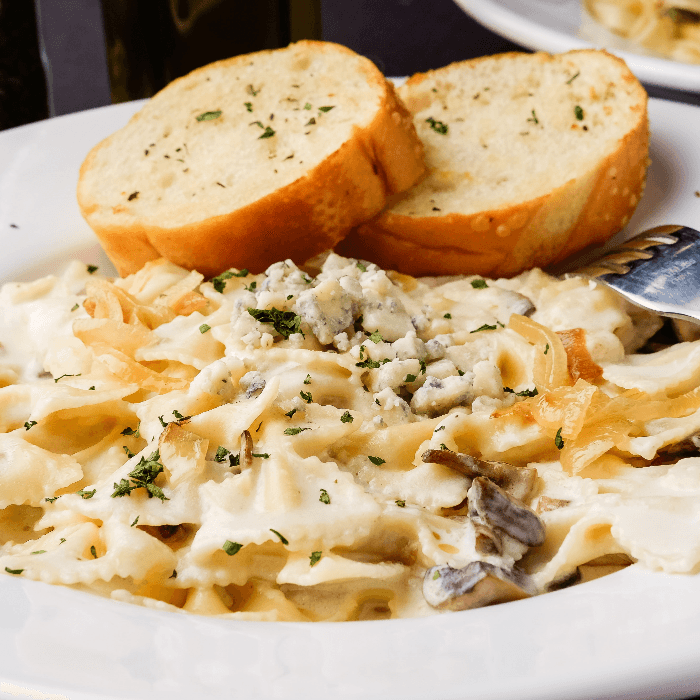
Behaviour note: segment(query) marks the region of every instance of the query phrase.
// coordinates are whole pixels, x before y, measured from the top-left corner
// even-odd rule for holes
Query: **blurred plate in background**
[[[634,73],[643,83],[673,89],[700,93],[700,65],[686,64],[644,54],[644,50],[598,26],[583,10],[580,0],[454,0],[466,13],[496,33],[530,49],[555,53],[580,48],[603,47],[623,58]]]

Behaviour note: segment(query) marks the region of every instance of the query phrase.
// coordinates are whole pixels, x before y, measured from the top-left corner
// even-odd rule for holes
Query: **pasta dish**
[[[245,620],[332,621],[421,616],[525,598],[612,572],[633,563],[672,573],[694,573],[700,561],[700,527],[696,516],[700,491],[700,343],[679,343],[660,348],[647,342],[662,326],[657,317],[632,307],[601,285],[581,278],[556,279],[534,269],[508,281],[463,277],[415,279],[332,253],[313,270],[280,261],[258,276],[234,268],[211,280],[160,259],[125,279],[105,279],[95,268],[75,261],[62,275],[5,285],[0,293],[0,568],[5,574],[58,584],[145,606]]]
[[[700,63],[700,1],[696,0],[584,0],[584,7],[595,20],[616,34],[660,55],[677,61],[689,63]]]

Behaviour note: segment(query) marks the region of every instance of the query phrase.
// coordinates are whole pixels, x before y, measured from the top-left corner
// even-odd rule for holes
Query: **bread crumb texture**
[[[410,117],[383,76],[370,61],[341,46],[320,42],[299,42],[283,49],[240,56],[203,67],[171,83],[145,105],[124,128],[96,146],[87,157],[79,173],[78,200],[83,214],[122,274],[137,270],[148,260],[163,256],[181,265],[213,275],[233,265],[259,271],[278,259],[289,257],[301,262],[340,240],[350,229],[383,209],[387,195],[411,186],[423,173],[422,149]]]
[[[397,196],[383,213],[354,233],[342,246],[343,251],[410,274],[472,273],[507,277],[533,266],[547,266],[589,245],[603,242],[627,223],[643,192],[648,158],[648,127],[645,91],[621,60],[603,51],[585,50],[556,55],[511,53],[463,62],[410,78],[398,91],[413,114],[416,129],[424,145],[428,177],[407,193]]]

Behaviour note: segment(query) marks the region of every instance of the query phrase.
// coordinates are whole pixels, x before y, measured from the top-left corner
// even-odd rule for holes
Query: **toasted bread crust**
[[[343,254],[370,260],[382,266],[413,275],[476,274],[492,277],[511,276],[534,266],[542,267],[559,262],[588,246],[603,243],[627,223],[643,192],[648,162],[649,135],[645,93],[640,85],[640,103],[634,112],[636,122],[612,149],[587,170],[572,168],[574,177],[538,197],[517,201],[494,208],[462,213],[451,212],[440,215],[409,215],[390,208],[352,232],[337,248]],[[513,61],[522,60],[520,53],[465,62],[465,66],[495,59]],[[638,83],[620,60],[610,57],[626,79]],[[420,84],[427,76],[419,75],[408,81],[407,86]]]
[[[167,213],[168,225],[162,225],[157,208],[144,214],[141,204],[124,197],[116,207],[109,201],[99,201],[95,176],[100,167],[101,152],[120,138],[120,131],[97,145],[88,155],[81,168],[78,190],[78,201],[83,215],[100,240],[106,252],[122,276],[135,272],[147,261],[163,256],[176,263],[211,276],[231,267],[246,268],[258,273],[279,259],[290,258],[300,263],[338,243],[349,230],[378,213],[385,205],[387,195],[409,188],[424,174],[423,147],[416,134],[411,116],[386,80],[371,62],[338,45],[321,42],[300,42],[295,45],[297,51],[341,53],[353,57],[356,69],[379,97],[379,106],[371,121],[354,125],[350,136],[327,157],[305,171],[297,179],[246,204],[215,215],[203,209],[200,216],[191,217],[192,203],[183,200],[181,215],[171,207]],[[185,80],[204,75],[209,71],[229,70],[233,75],[242,61],[275,53],[267,51],[214,63],[175,81],[155,98],[182,88]],[[125,128],[135,128],[150,115],[139,112]],[[342,89],[344,76],[338,76],[338,90]]]

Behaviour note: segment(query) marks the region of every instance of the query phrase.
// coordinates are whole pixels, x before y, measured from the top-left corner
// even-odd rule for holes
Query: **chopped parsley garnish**
[[[300,395],[303,400],[308,404],[309,404],[313,401],[311,392],[308,392],[300,391]]]
[[[61,496],[56,496],[54,497],[49,497],[45,498],[45,501],[51,503],[55,502]]]
[[[286,416],[290,418],[294,416],[293,415],[299,410],[296,408],[293,409],[285,413],[285,417]]]
[[[303,109],[306,110],[310,110],[312,109],[312,105],[311,104],[307,102],[304,106]]]
[[[242,544],[226,540],[222,547],[223,550],[227,555],[232,556],[236,554],[243,548]]]
[[[253,292],[256,290],[257,286],[257,281],[253,280],[248,286],[244,286],[245,291]]]
[[[66,538],[60,538],[59,545],[62,544],[67,541]]]
[[[123,435],[128,436],[132,436],[137,438],[140,437],[140,434],[138,426],[136,430],[135,430],[130,427],[126,427],[121,433]]]
[[[264,132],[257,138],[262,139],[269,138],[275,135],[276,132],[270,126],[266,126]]]
[[[322,551],[314,551],[310,556],[310,567],[312,567],[321,559],[322,555]]]
[[[330,504],[331,502],[330,496],[329,496],[328,492],[324,489],[320,489],[320,494],[319,501],[325,504]]]
[[[349,411],[350,410],[346,410],[342,415],[340,419],[342,423],[352,423],[354,419],[352,415]]]
[[[96,387],[94,385],[90,387],[89,386],[89,390],[95,390]]]
[[[301,276],[303,281],[307,284],[311,284],[313,280],[312,278],[311,278],[307,275],[302,273],[302,275]]]
[[[432,116],[424,120],[429,124],[431,129],[437,133],[444,135],[448,133],[448,125],[440,121],[435,120]]]
[[[252,456],[258,458],[268,459],[271,456],[267,453],[257,453],[259,454],[253,453]]]
[[[434,430],[434,432],[438,432],[444,430],[446,426],[444,425],[442,425],[440,426]]]
[[[211,282],[217,292],[222,293],[224,292],[226,280],[236,277],[246,277],[249,273],[248,269],[244,269],[237,272],[228,270],[211,279]]]
[[[90,547],[90,552],[95,560],[97,557],[97,555],[95,546],[94,545]]]
[[[220,445],[217,449],[214,459],[216,462],[220,463],[225,461],[230,453],[230,450]]]
[[[445,443],[441,443],[440,445],[440,449],[443,451],[448,451],[452,452],[446,445]]]
[[[66,374],[62,375],[57,378],[56,377],[53,382],[58,383],[59,380],[65,377],[74,377],[81,376],[81,374],[79,373],[77,374]]]
[[[134,457],[135,455],[135,453],[131,452],[128,446],[124,445],[123,448],[124,451],[127,456],[128,459],[130,459]]]
[[[71,313],[79,308],[79,304],[77,303],[71,308]]]
[[[378,330],[375,330],[369,337],[370,340],[376,344],[383,341],[383,338],[381,334]]]
[[[560,427],[557,432],[554,441],[555,446],[560,450],[563,449],[564,445],[564,441],[562,437],[561,436],[562,428]]]
[[[21,574],[24,570],[25,569],[10,569],[10,568],[6,566],[5,571],[10,574],[17,575]]]
[[[532,110],[531,111],[532,117],[527,119],[527,121],[532,122],[535,124],[539,124],[539,121],[537,117],[534,109]]]
[[[303,383],[306,385],[310,384],[311,382],[311,378],[310,374],[307,374],[305,379]]]
[[[296,435],[302,432],[307,430],[311,430],[311,428],[310,428],[291,427],[284,430],[284,434],[287,435]]]
[[[177,410],[173,410],[172,413],[178,422],[187,420],[192,417],[190,416],[185,416],[182,414]]]
[[[404,508],[406,504],[405,500],[401,499],[397,499],[396,501],[395,499],[395,504],[399,507]]]
[[[355,266],[363,272],[367,272],[367,268],[362,262],[358,261]]]
[[[119,484],[114,483],[114,491],[111,495],[112,498],[128,495],[134,490],[140,488],[145,488],[149,498],[156,497],[162,501],[169,500],[164,494],[161,488],[154,483],[155,478],[165,469],[160,462],[160,457],[159,450],[155,450],[147,459],[142,456],[136,467],[128,474],[131,479],[131,483],[126,479],[121,479]]]
[[[247,85],[246,90],[248,93],[254,97],[260,92],[260,88],[259,90],[255,90],[252,84],[248,84],[250,85]]]
[[[575,79],[580,75],[580,71],[578,72],[577,72],[570,78],[566,81],[566,84],[571,85],[574,79]]]
[[[584,116],[584,113],[582,108],[578,105],[577,104],[574,108],[574,114],[576,119],[579,120],[583,120]]]
[[[480,289],[487,288],[488,286],[487,282],[483,279],[476,279],[471,281],[471,286],[476,289]]]
[[[213,111],[208,111],[200,114],[195,117],[198,122],[205,121],[215,120],[221,116],[222,112],[221,110],[217,110]]]
[[[318,108],[319,112],[327,113],[328,112],[334,108],[336,106],[322,106]]]
[[[282,534],[275,530],[271,528],[270,527],[270,531],[274,533],[280,540],[284,545],[288,545],[290,543],[289,542]]]
[[[370,461],[370,462],[377,466],[379,466],[386,463],[386,460],[383,459],[379,457],[373,456],[367,456]]]
[[[27,430],[29,430],[34,426],[38,424],[37,421],[28,421],[24,423],[24,428]]]
[[[439,579],[440,577],[440,571],[438,570],[436,570],[433,575],[432,579],[435,580]]]
[[[448,312],[443,315],[443,318],[448,319],[452,319],[452,317],[451,313]]]
[[[531,389],[526,389],[519,392],[515,392],[512,388],[503,386],[503,391],[507,393],[513,393],[517,396],[530,398],[538,395],[538,391],[537,388]]]
[[[177,571],[175,570],[174,569],[170,577],[169,578],[173,579],[177,578]]]
[[[245,102],[244,104],[248,112],[252,112],[253,111],[252,104],[251,102]]]
[[[137,516],[133,522],[131,523],[130,527],[133,527],[137,525],[140,516]]]
[[[201,334],[203,334],[210,330],[211,328],[212,327],[207,324],[203,324],[199,326],[199,330]]]
[[[311,117],[308,122],[303,126],[307,126],[314,125],[316,124],[316,121],[314,117]]]
[[[46,550],[37,550],[30,553],[33,555],[39,554],[46,553]]]
[[[370,358],[367,358],[366,360],[356,363],[355,366],[363,368],[374,369],[381,367],[381,363]]]
[[[78,491],[77,490],[76,495],[82,496],[81,497],[86,500],[91,498],[95,495],[96,491],[96,488],[91,491],[87,491],[84,489],[82,489]]]
[[[494,325],[484,324],[482,326],[474,330],[470,331],[470,333],[474,333],[482,331],[491,330],[496,330],[497,326],[498,325]]]
[[[286,298],[286,300],[290,300],[292,299],[294,295],[293,294],[289,294]]]
[[[302,333],[300,325],[302,318],[293,312],[282,311],[274,307],[271,309],[261,309],[247,308],[248,313],[259,322],[272,325],[276,332],[288,339],[291,334]]]
[[[426,374],[426,364],[424,360],[420,359],[419,358],[419,363],[421,370],[421,374]]]
[[[464,376],[465,372],[464,370],[458,369],[458,375],[460,376]]]
[[[407,374],[404,380],[404,382],[409,383],[416,381],[416,375],[412,374]]]
[[[158,417],[159,421],[161,425],[163,428],[167,427],[168,424],[164,419],[163,415],[159,416]]]
[[[88,265],[87,266],[87,272],[90,274],[94,274],[99,268],[99,267],[95,265],[90,264]]]
[[[547,343],[544,350],[544,355],[547,355],[550,347],[551,346]]]

